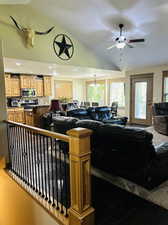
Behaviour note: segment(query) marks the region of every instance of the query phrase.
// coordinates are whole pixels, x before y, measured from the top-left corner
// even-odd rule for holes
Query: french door
[[[151,125],[152,123],[152,112],[153,92],[153,74],[148,74],[144,75],[141,75],[131,76],[131,104],[130,117],[131,123],[147,125]]]

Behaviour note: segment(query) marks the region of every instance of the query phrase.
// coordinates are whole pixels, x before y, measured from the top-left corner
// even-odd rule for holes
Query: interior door
[[[131,114],[130,115],[131,123],[147,125],[151,125],[152,123],[152,112],[153,92],[153,74],[149,74],[145,75],[141,75],[131,76],[131,111],[130,109]]]

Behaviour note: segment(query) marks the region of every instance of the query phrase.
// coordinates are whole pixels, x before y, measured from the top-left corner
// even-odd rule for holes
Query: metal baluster
[[[46,158],[45,144],[46,140],[45,142],[45,136],[43,136],[43,146],[44,160],[44,171],[45,185],[45,193],[46,197],[45,195],[45,200],[48,200],[47,183],[47,174],[46,165],[47,167],[46,163],[47,165]]]
[[[7,132],[8,146],[8,150],[9,160],[8,169],[11,170],[12,168],[12,162],[11,149],[11,143],[10,130],[10,126],[11,125],[7,124]]]
[[[17,152],[16,148],[17,150],[17,146],[16,142],[17,144],[16,135],[16,127],[13,128],[14,133],[12,134],[14,135],[13,138],[14,143],[13,141],[14,148],[14,152],[13,150],[14,154],[13,153],[14,157],[14,172],[17,176],[18,175],[17,168],[18,170],[17,165],[17,153],[15,152]]]
[[[42,143],[40,139],[39,147],[40,151],[40,155],[41,167],[41,191],[42,189],[41,194],[42,198],[44,198],[45,194],[44,189],[45,191],[44,177],[44,157],[42,149]]]
[[[18,157],[19,165],[18,163],[19,169],[19,176],[23,181],[22,168],[22,152],[21,139],[20,132],[20,128],[18,125],[17,130],[17,134],[18,142],[17,140],[18,144]]]
[[[57,164],[58,166],[57,152],[57,141],[55,138],[54,142],[55,140],[55,182],[56,196],[56,209],[59,210],[58,197],[59,199],[58,190],[58,171]]]
[[[25,182],[26,178],[25,180],[25,165],[24,154],[25,150],[24,141],[23,133],[24,135],[23,131],[24,133],[24,129],[22,126],[20,129],[20,143],[22,151],[21,156],[22,169],[23,167],[22,172],[23,181]]]
[[[34,191],[35,189],[35,183],[34,176],[35,178],[34,167],[35,167],[34,164],[34,150],[33,135],[34,135],[33,132],[30,131],[30,153],[31,167],[31,171],[32,177],[31,182],[32,180],[32,185],[31,186]]]
[[[41,185],[41,181],[42,177],[41,179],[40,166],[40,162],[41,164],[40,159],[40,151],[41,145],[40,147],[39,142],[37,142],[37,147],[38,159],[37,157],[38,161],[38,165],[37,163],[38,167],[38,177],[39,191],[39,195],[43,194],[42,193]]]
[[[38,147],[37,149],[38,141],[39,141],[38,138],[38,134],[34,134],[34,160],[35,166],[34,164],[35,172],[35,191],[38,192],[38,170],[37,168],[38,164],[37,166],[38,160]]]
[[[50,166],[49,151],[49,139],[47,136],[47,163],[48,169],[47,167],[48,171],[48,178],[47,176],[48,184],[48,195],[49,199],[48,197],[48,203],[51,203],[51,197],[50,182]]]
[[[26,130],[26,135],[27,139],[26,143],[27,147],[27,165],[28,179],[28,185],[31,186],[31,169],[30,154],[30,149],[29,134],[29,130]]]
[[[68,206],[68,196],[67,181],[68,178],[67,173],[67,162],[66,158],[67,160],[66,155],[67,157],[66,149],[63,150],[64,162],[64,180],[65,194],[65,206],[66,212],[65,213],[65,217],[68,217],[68,210],[67,212]]]
[[[13,163],[12,162],[13,166],[13,173],[15,173],[15,131],[14,127],[11,127],[11,131],[12,135],[11,133],[12,141],[12,152],[13,158],[12,156],[13,161],[12,159]]]
[[[54,190],[55,192],[54,187],[54,169],[53,156],[54,158],[53,153],[53,141],[55,141],[51,138],[50,137],[51,149],[51,173],[52,179],[51,177],[52,184],[51,182],[52,186],[52,199],[53,203],[52,201],[52,206],[55,207],[54,196],[55,193]]]
[[[25,146],[24,144],[25,148],[25,171],[26,177],[25,175],[26,178],[26,182],[28,186],[29,184],[29,167],[28,152],[28,134],[27,129],[24,129],[24,134]]]
[[[61,141],[59,144],[59,166],[60,172],[59,170],[61,180],[60,178],[60,193],[61,201],[60,199],[61,207],[61,211],[59,212],[64,213],[63,208],[63,196],[62,181],[62,174],[63,176],[62,171],[62,161],[61,157],[62,153],[61,155],[62,152],[60,147]]]

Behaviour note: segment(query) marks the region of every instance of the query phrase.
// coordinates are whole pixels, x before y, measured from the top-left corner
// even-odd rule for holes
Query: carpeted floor
[[[93,205],[96,210],[96,225],[168,225],[168,211],[160,207],[140,198],[117,187],[116,187],[109,183],[93,176],[92,177],[92,191]]]

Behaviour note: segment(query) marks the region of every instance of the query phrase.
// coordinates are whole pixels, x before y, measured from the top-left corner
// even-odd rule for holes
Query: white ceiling
[[[8,73],[20,73],[25,74],[46,75],[50,75],[54,76],[59,79],[71,79],[75,78],[82,79],[93,79],[95,74],[97,78],[105,78],[103,77],[110,78],[120,78],[125,76],[124,73],[120,72],[121,71],[105,70],[98,69],[92,68],[82,67],[63,65],[54,64],[49,63],[37,62],[28,60],[24,60],[8,58],[4,58],[4,62],[5,72]]]
[[[31,5],[34,8],[44,14],[55,19],[56,23],[60,24],[77,39],[83,43],[105,62],[104,68],[111,68],[113,64],[117,67],[128,70],[135,68],[156,65],[167,64],[168,60],[167,46],[168,36],[168,28],[167,24],[168,18],[168,4],[167,0],[46,0],[32,0]],[[118,33],[117,25],[122,22],[125,26],[125,35],[129,38],[145,38],[146,42],[143,44],[137,44],[134,49],[128,49],[126,48],[122,51],[114,48],[110,50],[106,50],[113,42]]]

